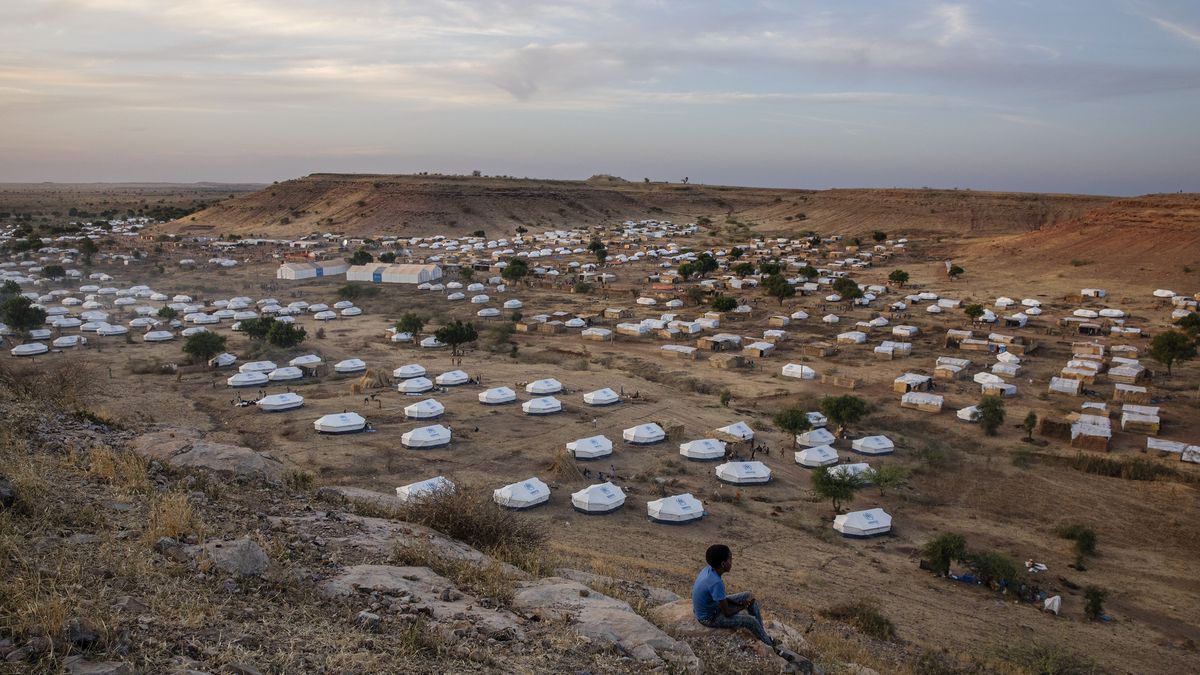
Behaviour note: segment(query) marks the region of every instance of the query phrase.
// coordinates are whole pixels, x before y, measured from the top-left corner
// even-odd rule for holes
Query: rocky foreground
[[[352,488],[314,486],[310,477],[288,472],[275,458],[248,448],[210,442],[187,429],[126,430],[75,407],[78,401],[49,405],[37,392],[19,384],[0,400],[8,426],[0,440],[0,575],[6,582],[0,602],[0,669],[13,672],[121,673],[414,672],[813,672],[809,657],[830,671],[870,673],[868,668],[823,660],[800,632],[775,620],[771,628],[795,654],[789,663],[744,634],[702,628],[691,619],[689,601],[668,590],[578,569],[554,566],[548,556],[528,550],[493,555],[405,518],[405,511],[393,496]]]

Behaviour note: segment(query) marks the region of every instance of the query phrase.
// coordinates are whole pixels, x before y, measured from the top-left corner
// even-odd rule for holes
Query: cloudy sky
[[[984,0],[957,3],[899,0],[561,1],[355,0],[1,0],[0,5],[0,181],[271,181],[317,172],[470,172],[573,179],[606,172],[627,178],[791,187],[919,186],[1121,194],[1200,189],[1200,2],[1193,0]]]

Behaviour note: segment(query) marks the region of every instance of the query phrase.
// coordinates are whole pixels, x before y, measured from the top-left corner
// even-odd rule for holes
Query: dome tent
[[[263,412],[280,412],[295,409],[301,407],[304,402],[303,396],[289,392],[266,396],[257,400],[256,404]]]
[[[609,482],[591,485],[572,494],[572,506],[578,512],[590,515],[601,515],[608,514],[620,509],[625,504],[626,496],[622,489]]]
[[[547,396],[529,400],[522,404],[522,410],[529,415],[547,415],[557,413],[562,411],[562,406],[559,400],[551,396]]]
[[[478,399],[481,404],[488,405],[499,405],[516,402],[516,393],[511,389],[507,387],[489,388],[478,395]]]
[[[715,430],[718,436],[726,438],[734,442],[752,441],[754,437],[754,431],[744,422],[740,421],[733,424],[718,428]]]
[[[530,382],[526,387],[527,393],[539,395],[547,395],[560,392],[564,388],[558,380],[551,378]]]
[[[594,406],[604,406],[611,405],[621,402],[618,394],[609,388],[604,388],[584,394],[583,398],[585,403]]]
[[[653,522],[664,524],[683,524],[697,520],[704,516],[703,504],[690,493],[685,493],[647,502],[647,512],[649,519]]]
[[[424,377],[415,377],[410,379],[406,379],[397,384],[397,390],[403,394],[410,394],[426,392],[433,389],[433,382]]]
[[[339,362],[334,365],[334,372],[341,374],[351,374],[365,371],[367,366],[365,362],[356,358],[351,358]]]
[[[866,510],[850,512],[835,517],[833,527],[846,538],[864,538],[882,535],[890,532],[892,519],[883,509],[875,508]]]
[[[550,495],[549,487],[542,481],[535,476],[526,480],[510,484],[497,489],[493,493],[493,500],[502,507],[517,510],[529,509],[548,502]]]
[[[727,462],[716,467],[716,477],[722,482],[735,485],[764,484],[771,480],[771,470],[761,461],[739,462]]]
[[[852,451],[860,454],[873,455],[891,454],[895,449],[894,443],[887,437],[882,435],[877,435],[855,439],[852,443]]]
[[[342,434],[363,431],[366,427],[366,420],[355,412],[346,412],[326,415],[314,421],[314,427],[319,433],[332,434]]]
[[[636,445],[648,445],[660,442],[666,439],[666,434],[658,424],[652,423],[648,423],[625,429],[623,432],[623,438],[628,443]]]
[[[725,443],[715,438],[705,438],[691,441],[680,444],[680,454],[691,461],[717,461],[725,458]]]
[[[837,452],[834,448],[828,445],[821,445],[808,448],[794,453],[796,463],[807,468],[813,468],[836,465],[839,460]]]
[[[455,386],[467,383],[470,379],[467,373],[461,370],[453,370],[438,375],[435,379],[436,384],[443,386]]]
[[[433,398],[420,401],[404,408],[404,413],[407,418],[412,419],[435,419],[441,417],[445,412],[445,406]]]
[[[572,454],[576,460],[596,460],[611,455],[613,450],[613,443],[605,435],[597,435],[566,443],[566,450]]]
[[[401,435],[401,442],[404,447],[416,449],[426,449],[442,447],[449,445],[452,437],[451,430],[441,425],[433,425],[417,428]]]
[[[239,368],[239,372],[244,373],[250,373],[255,372],[268,373],[277,369],[277,365],[273,362],[269,361],[255,361],[242,364]]]
[[[240,372],[235,374],[227,379],[227,385],[234,388],[260,386],[267,384],[269,381],[267,374],[260,372]]]
[[[287,366],[273,370],[269,373],[268,378],[271,381],[288,381],[302,378],[304,374],[300,368],[291,366]]]
[[[417,482],[402,486],[396,488],[396,496],[402,503],[438,492],[453,492],[455,489],[455,484],[442,476],[438,476],[433,478]]]
[[[412,363],[407,364],[395,369],[392,374],[396,379],[410,379],[426,376],[426,369],[418,364]]]
[[[800,445],[810,447],[814,447],[822,445],[832,445],[836,440],[833,434],[824,428],[818,428],[796,435],[796,442]]]

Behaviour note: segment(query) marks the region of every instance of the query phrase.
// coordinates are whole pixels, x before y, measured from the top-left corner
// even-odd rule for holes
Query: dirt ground
[[[160,423],[200,428],[212,438],[270,451],[296,469],[313,473],[321,484],[344,484],[383,490],[438,475],[489,489],[536,475],[552,485],[551,503],[527,514],[550,527],[554,549],[598,568],[615,568],[685,593],[709,543],[728,542],[736,551],[730,589],[753,589],[769,609],[796,620],[843,601],[870,596],[896,624],[901,640],[952,654],[998,656],[1021,645],[1049,644],[1086,653],[1114,672],[1177,673],[1200,669],[1200,586],[1193,563],[1200,552],[1200,467],[1142,453],[1144,436],[1115,431],[1110,455],[1143,457],[1181,471],[1179,479],[1138,482],[1085,474],[1068,466],[1078,451],[1057,440],[1042,448],[1021,442],[1025,412],[1062,415],[1085,399],[1045,394],[1047,380],[1070,358],[1072,336],[1059,334],[1052,321],[1079,306],[1062,299],[1085,285],[1102,285],[1101,269],[1037,279],[1028,269],[968,274],[953,283],[942,274],[941,259],[916,246],[912,253],[854,276],[861,283],[883,283],[891,269],[902,267],[913,275],[909,286],[884,296],[885,304],[912,290],[931,290],[953,298],[1037,297],[1047,312],[1023,330],[1007,330],[1038,342],[1041,349],[1023,360],[1018,396],[1006,402],[1007,422],[995,439],[954,417],[954,410],[979,402],[978,386],[968,379],[938,384],[947,404],[940,415],[901,409],[891,381],[903,372],[931,373],[937,355],[970,357],[977,370],[993,361],[981,352],[961,352],[943,347],[945,329],[967,327],[960,309],[933,316],[919,306],[894,322],[920,326],[912,356],[891,361],[873,359],[872,345],[890,337],[890,328],[875,330],[866,346],[844,346],[834,357],[801,357],[799,344],[832,337],[875,311],[822,308],[820,295],[794,298],[780,305],[759,291],[732,292],[755,304],[749,318],[724,323],[722,331],[759,336],[771,315],[805,309],[814,317],[786,328],[790,339],[752,369],[722,370],[706,362],[663,358],[660,339],[618,337],[615,342],[585,342],[576,334],[515,333],[516,355],[505,344],[492,349],[494,322],[474,318],[475,304],[445,302],[443,294],[386,286],[377,297],[360,302],[365,314],[323,324],[302,318],[311,339],[279,358],[318,352],[329,364],[354,356],[387,373],[405,363],[421,363],[431,376],[459,367],[484,381],[431,394],[445,405],[455,441],[446,449],[403,449],[399,435],[424,423],[405,420],[402,407],[423,399],[380,388],[372,401],[351,390],[358,377],[326,373],[289,386],[306,398],[303,409],[273,415],[232,404],[239,392],[223,384],[230,372],[185,368],[179,375],[134,374],[148,363],[181,362],[180,342],[153,344],[94,336],[86,351],[37,358],[70,358],[93,364],[108,381],[106,412],[133,425]],[[832,507],[809,496],[809,471],[794,463],[789,439],[769,421],[774,412],[794,404],[813,410],[821,396],[851,392],[815,382],[782,378],[778,370],[788,362],[804,362],[819,373],[860,378],[864,385],[852,392],[870,401],[873,413],[850,430],[851,435],[887,434],[898,446],[894,456],[860,459],[849,452],[849,440],[835,444],[844,460],[897,464],[913,470],[910,486],[886,492],[865,488],[849,505],[854,509],[884,507],[895,519],[891,537],[862,541],[842,539],[832,530]],[[1018,560],[1035,559],[1050,567],[1040,581],[1047,590],[1064,593],[1063,616],[1057,618],[988,590],[936,578],[917,567],[917,550],[929,537],[948,531],[963,533],[972,549],[994,549]],[[161,274],[144,267],[111,269],[120,287],[143,282],[164,293],[184,292],[209,300],[241,295],[333,303],[340,281],[276,282],[271,263],[232,269],[183,271],[168,263]],[[686,462],[678,454],[678,442],[712,436],[714,428],[745,420],[770,449],[771,483],[738,489],[716,482],[712,464]],[[407,310],[442,320],[475,319],[482,337],[456,367],[449,353],[388,342],[384,330]],[[1151,385],[1164,410],[1163,438],[1193,442],[1199,437],[1196,364],[1187,364]],[[628,292],[582,296],[551,286],[527,286],[493,296],[524,300],[523,313],[586,312],[613,306],[636,308],[636,318],[656,316],[666,310],[635,306]],[[519,404],[486,408],[475,399],[483,388],[507,385],[528,401],[522,384],[545,376],[564,382],[564,413],[546,417],[523,416]],[[625,509],[606,517],[584,517],[570,509],[570,493],[597,480],[583,477],[576,467],[616,473],[629,496]],[[670,493],[691,492],[703,501],[708,516],[681,528],[651,524],[644,503],[659,496],[658,478]],[[1120,307],[1148,332],[1166,325],[1170,310],[1153,301],[1148,284],[1121,284],[1100,306]],[[1097,530],[1099,554],[1084,573],[1068,567],[1074,556],[1054,528],[1071,523],[1089,524]],[[601,432],[615,442],[613,459],[578,465],[563,458],[564,443]],[[343,409],[363,413],[375,432],[342,436],[317,435],[312,420]],[[622,429],[652,420],[684,431],[659,446],[633,447],[621,442]],[[1067,585],[1106,587],[1112,622],[1086,623],[1081,593]],[[582,393],[603,387],[638,395],[612,407],[593,408],[582,403]],[[634,283],[650,271],[637,266],[614,268],[620,284]],[[230,351],[245,357],[249,341],[224,325]],[[1035,451],[1024,469],[1012,461],[1017,448]],[[836,327],[818,321],[827,310],[843,316]],[[945,450],[937,460],[924,451],[933,443]],[[728,408],[717,399],[723,389],[733,394]],[[679,313],[688,318],[704,311],[691,305]],[[1111,384],[1090,386],[1107,398]]]

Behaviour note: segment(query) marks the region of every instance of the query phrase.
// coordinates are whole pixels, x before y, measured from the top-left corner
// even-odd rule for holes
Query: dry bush
[[[436,573],[449,579],[457,586],[480,598],[490,598],[505,606],[510,606],[513,600],[515,583],[505,570],[503,566],[495,561],[482,565],[450,557],[439,555],[427,545],[416,546],[395,546],[388,563],[405,566],[427,567]]]
[[[153,487],[148,474],[147,462],[134,452],[117,452],[106,446],[95,446],[86,455],[88,474],[131,493],[149,493]]]
[[[0,429],[0,475],[11,481],[16,489],[17,496],[13,511],[21,515],[32,516],[49,507],[45,499],[51,493],[51,484],[46,477],[48,475],[44,468],[46,462],[42,456],[29,454],[17,443],[8,430]]]
[[[544,474],[558,481],[578,480],[584,478],[580,470],[573,457],[564,449],[560,448],[546,464],[546,468]]]
[[[878,602],[870,598],[862,598],[851,602],[841,603],[825,610],[821,613],[828,618],[845,623],[854,627],[861,633],[882,641],[892,641],[896,636],[895,625],[879,611]]]
[[[547,533],[539,523],[497,506],[488,494],[464,489],[456,490],[437,490],[410,502],[404,507],[403,519],[435,529],[452,538],[457,539],[486,552],[516,564],[520,561],[528,562],[528,557],[539,552],[545,544]]]
[[[186,494],[181,492],[173,492],[162,496],[155,500],[151,506],[146,528],[146,539],[152,543],[163,537],[179,538],[189,534],[199,534],[202,528],[200,523]]]
[[[4,392],[9,399],[14,401],[21,400],[40,403],[61,410],[73,411],[84,408],[86,399],[97,390],[99,381],[97,368],[87,363],[76,359],[63,359],[44,366],[0,361],[0,392]]]
[[[166,362],[145,358],[140,358],[136,359],[130,358],[127,363],[127,369],[129,373],[138,375],[157,374],[167,375],[176,373],[178,369],[175,363]]]

